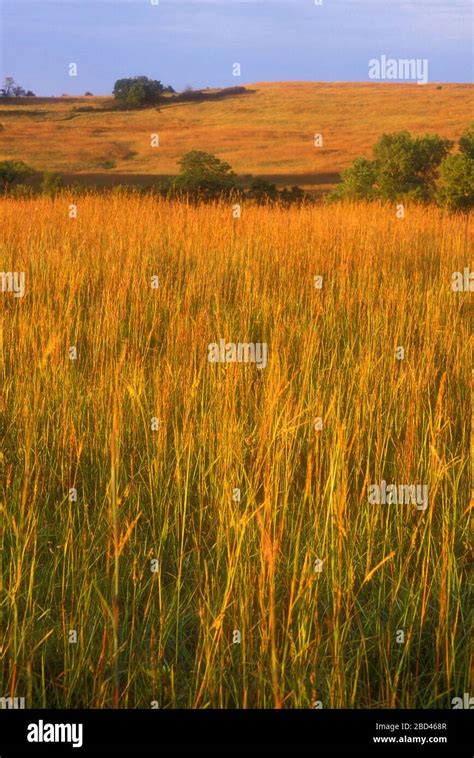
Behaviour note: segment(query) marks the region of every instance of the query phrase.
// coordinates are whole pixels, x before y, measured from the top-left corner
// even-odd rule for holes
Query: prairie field
[[[279,185],[289,184],[326,189],[336,183],[339,172],[360,155],[370,158],[373,145],[382,134],[405,129],[416,135],[435,132],[456,141],[472,119],[474,107],[474,86],[467,84],[424,85],[387,83],[303,82],[264,82],[245,85],[249,93],[208,102],[165,102],[158,107],[126,111],[111,111],[112,99],[107,97],[57,98],[34,98],[14,100],[0,106],[0,159],[22,159],[39,171],[56,171],[76,180],[101,184],[136,181],[143,184],[153,183],[157,177],[177,174],[179,160],[191,147],[209,152],[228,162],[241,177],[251,174],[267,177]],[[159,133],[160,148],[150,147],[150,134]],[[315,133],[323,136],[323,146],[316,148],[314,144]]]
[[[1,270],[25,272],[25,297],[2,294],[0,346],[1,695],[25,695],[29,707],[250,708],[449,708],[453,697],[469,691],[469,529],[472,336],[467,292],[452,292],[452,274],[468,266],[473,227],[469,217],[409,204],[402,220],[392,206],[374,203],[287,207],[243,205],[240,219],[225,201],[200,206],[134,195],[83,195],[0,200]],[[220,341],[268,344],[268,365],[208,362],[208,345]],[[430,502],[422,509],[412,504],[372,504],[368,488],[382,484],[427,485]],[[32,161],[17,136],[18,154]],[[68,208],[76,201],[78,218],[69,218]],[[422,98],[429,88],[413,88]]]

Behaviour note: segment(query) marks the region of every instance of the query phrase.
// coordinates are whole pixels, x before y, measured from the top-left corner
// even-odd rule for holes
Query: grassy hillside
[[[230,162],[237,173],[269,176],[279,184],[296,182],[302,186],[333,183],[336,175],[358,155],[370,155],[372,145],[382,132],[406,129],[416,133],[437,132],[456,140],[471,119],[474,108],[474,88],[470,85],[355,84],[290,82],[248,85],[251,94],[198,103],[171,103],[156,109],[122,112],[100,111],[111,103],[107,98],[82,98],[36,99],[0,106],[0,159],[15,158],[25,160],[40,171],[53,170],[68,174],[94,174],[103,179],[107,176],[173,174],[177,172],[177,160],[189,149],[207,150]],[[149,143],[152,132],[160,135],[160,148],[152,148]],[[324,147],[314,147],[315,133],[323,134]],[[84,113],[73,110],[87,105],[98,110]]]

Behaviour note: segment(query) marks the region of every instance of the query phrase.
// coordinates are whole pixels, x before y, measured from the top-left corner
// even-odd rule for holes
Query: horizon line
[[[411,80],[324,80],[302,79],[291,79],[287,80],[264,80],[231,85],[209,85],[198,87],[193,87],[191,91],[198,92],[208,90],[224,90],[236,87],[252,87],[274,85],[306,85],[310,84],[319,85],[336,85],[340,86],[345,85],[363,85],[371,87],[384,86],[407,86],[424,87],[444,85],[449,86],[474,86],[474,82],[470,81],[445,81],[443,80],[431,81],[424,83]],[[112,91],[105,93],[93,93],[92,95],[63,93],[62,95],[54,94],[48,95],[35,93],[34,97],[39,98],[55,99],[92,97],[113,98],[114,96]],[[4,99],[14,100],[33,99],[33,95],[26,98],[26,96],[14,97],[15,96]],[[186,87],[181,90],[176,90],[177,95],[186,91]],[[89,91],[94,87],[88,88],[86,85],[85,90]]]

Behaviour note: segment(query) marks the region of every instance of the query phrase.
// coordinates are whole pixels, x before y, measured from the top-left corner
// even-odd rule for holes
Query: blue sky
[[[88,89],[95,94],[110,93],[115,79],[142,74],[176,87],[231,86],[248,82],[290,80],[334,81],[368,81],[368,60],[385,55],[392,58],[428,58],[430,81],[471,82],[473,74],[473,0],[323,0],[323,6],[315,6],[314,0],[159,0],[157,7],[149,0],[0,0],[1,47],[0,52],[0,76],[12,75],[18,83],[39,95],[82,94]],[[67,68],[72,61],[78,65],[78,77],[70,77]],[[232,76],[232,65],[237,62],[241,64],[241,79]]]

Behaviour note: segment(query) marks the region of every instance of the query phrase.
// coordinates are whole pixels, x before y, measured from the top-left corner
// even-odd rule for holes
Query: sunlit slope
[[[286,181],[294,178],[302,184],[313,183],[315,175],[338,172],[359,155],[370,155],[372,145],[383,132],[407,129],[415,133],[436,132],[453,139],[457,139],[471,119],[474,111],[474,89],[471,85],[451,84],[418,86],[414,84],[320,83],[290,82],[246,85],[251,93],[214,101],[187,103],[171,103],[163,107],[123,112],[100,111],[80,112],[74,109],[88,107],[98,110],[111,104],[108,98],[33,99],[0,107],[0,159],[13,158],[24,160],[39,170],[53,170],[65,173],[132,174],[172,174],[178,172],[177,161],[189,149],[199,149],[211,152],[228,161],[238,174],[271,175]],[[151,134],[159,134],[160,147],[151,147]],[[323,147],[314,147],[315,134],[322,134]]]

